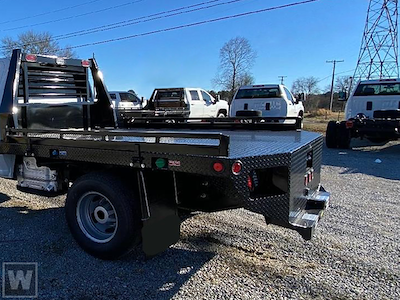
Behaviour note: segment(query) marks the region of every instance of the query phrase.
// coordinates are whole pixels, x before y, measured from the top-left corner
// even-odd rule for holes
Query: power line
[[[133,1],[113,6],[94,11],[92,11],[76,15],[71,16],[43,22],[27,25],[26,25],[0,30],[4,32],[6,31],[10,31],[19,29],[28,28],[36,26],[43,25],[60,22],[62,21],[69,20],[81,17],[106,11],[123,7],[131,5],[139,2],[146,1],[144,0],[135,0],[137,1]]]
[[[91,34],[96,32],[109,30],[125,26],[127,26],[143,22],[147,22],[153,20],[159,19],[165,17],[175,16],[176,15],[196,11],[192,10],[175,14],[165,16],[161,16],[163,15],[176,12],[183,10],[192,8],[204,5],[221,1],[222,0],[212,0],[210,1],[204,2],[188,6],[178,8],[149,15],[123,21],[118,22],[96,27],[90,29],[82,30],[60,35],[54,36],[54,38],[58,40],[73,37],[79,36],[87,34]],[[153,19],[151,19],[139,22],[134,22],[141,20],[151,18]],[[221,3],[219,4],[215,4],[215,6],[220,5],[227,4],[225,3]],[[204,8],[200,8],[197,10],[206,9]],[[206,8],[214,7],[210,6]],[[157,18],[152,18],[153,17],[159,17]]]
[[[152,21],[160,19],[167,18],[183,14],[200,11],[201,10],[207,9],[218,6],[236,3],[236,2],[245,1],[243,0],[233,0],[225,2],[224,2],[198,8],[185,11],[177,12],[168,15],[164,15],[148,19],[131,22],[124,24],[113,26],[110,25],[110,27],[101,29],[94,30],[90,30],[90,32],[85,32],[78,34],[72,34],[65,37],[55,37],[56,40],[58,40],[75,37],[84,35],[91,34],[101,31],[106,31],[118,28],[123,27],[129,26]],[[208,3],[212,2],[221,1],[219,0],[213,0]],[[140,18],[144,18],[146,17],[142,17]],[[205,4],[207,3],[206,1]]]
[[[355,69],[354,68],[346,71],[345,71],[337,73],[335,74],[338,75],[343,74],[351,72],[353,72]],[[329,75],[317,81],[317,83],[319,83],[329,78],[331,78],[332,74]]]
[[[252,15],[264,12],[276,10],[296,6],[306,4],[313,2],[320,1],[318,0],[306,0],[287,4],[263,9],[256,10],[238,14],[211,19],[198,22],[181,25],[152,31],[147,32],[138,34],[132,35],[111,39],[105,40],[89,43],[67,47],[71,49],[86,47],[89,46],[103,44],[118,41],[130,39],[159,33],[172,31],[180,29],[192,27],[201,25],[211,23],[217,22],[230,19]],[[24,45],[25,46],[43,43],[45,41],[36,42]],[[7,47],[1,47],[0,49],[7,49]],[[217,1],[219,0],[212,0]],[[145,1],[141,0],[139,1]]]
[[[91,1],[90,1],[67,7],[62,8],[51,11],[46,12],[34,15],[11,20],[2,22],[0,22],[0,25],[25,20],[43,16],[51,14],[56,13],[67,10],[73,9],[79,7],[97,2],[101,1],[103,0],[93,0]]]
[[[192,27],[221,21],[241,17],[252,15],[264,12],[286,8],[296,6],[313,2],[320,1],[318,0],[307,0],[303,1],[277,6],[238,14],[211,19],[193,23],[186,24],[178,26],[161,29],[147,32],[138,34],[132,35],[111,39],[88,43],[69,47],[72,49],[102,44],[118,41],[130,39],[159,33],[172,31],[180,29]]]
[[[179,14],[188,13],[201,10],[206,9],[220,5],[231,4],[235,2],[242,1],[244,0],[233,0],[226,2],[207,6],[182,12],[174,13],[175,14],[165,15],[165,14],[170,12],[183,10],[184,9],[191,8],[203,5],[218,2],[222,0],[212,0],[210,1],[204,2],[188,6],[175,9],[168,11],[166,11],[151,15],[137,18],[135,19],[141,19],[156,15],[161,15],[161,16],[141,21],[138,21],[134,23],[132,21],[131,23],[117,26],[115,27],[122,27],[144,22],[152,21],[158,19],[174,16]],[[53,40],[60,40],[93,33],[99,31],[114,29],[114,27],[110,28],[104,29],[103,30],[99,29],[93,32],[93,28],[88,30],[81,30],[76,34],[74,32],[62,35],[55,36]],[[96,28],[101,28],[121,23],[126,23],[132,20],[129,20],[98,27]],[[24,46],[40,44],[48,41],[38,41],[28,44],[24,45]],[[8,48],[6,47],[0,47],[3,50]],[[85,33],[89,30],[90,32]]]
[[[356,69],[351,69],[349,70],[337,73],[335,74],[338,75],[351,72],[355,70]]]

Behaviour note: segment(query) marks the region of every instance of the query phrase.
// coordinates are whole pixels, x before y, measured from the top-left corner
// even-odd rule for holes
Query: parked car
[[[151,110],[155,110],[155,115],[164,116],[169,116],[174,115],[193,118],[224,117],[228,116],[229,106],[227,101],[216,99],[213,97],[206,91],[200,88],[164,88],[162,89],[155,89],[148,102],[147,108]]]
[[[299,98],[294,97],[286,86],[277,84],[265,84],[261,85],[252,85],[240,87],[233,98],[230,108],[230,117],[241,116],[257,116],[278,118],[291,117],[298,118],[298,120],[287,120],[284,122],[298,122],[298,127],[301,128],[304,111],[304,107],[302,102],[303,98],[299,97]]]

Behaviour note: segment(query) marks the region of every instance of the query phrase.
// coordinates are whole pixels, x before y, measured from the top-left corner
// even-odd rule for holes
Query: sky
[[[331,81],[332,65],[327,60],[345,60],[336,66],[337,76],[353,75],[357,60],[366,18],[369,0],[318,0],[313,2],[195,26],[145,35],[141,34],[198,22],[294,3],[302,0],[215,0],[207,4],[195,8],[221,4],[210,8],[168,17],[164,14],[162,18],[136,24],[59,40],[60,46],[77,46],[87,44],[89,46],[73,48],[78,57],[84,59],[95,56],[109,90],[135,90],[139,96],[149,98],[154,88],[169,87],[199,87],[208,90],[219,90],[219,86],[214,86],[212,80],[216,76],[219,66],[219,52],[224,43],[235,37],[240,36],[248,39],[252,47],[257,53],[257,58],[251,72],[257,84],[277,83],[281,80],[277,76],[287,76],[284,80],[285,85],[290,87],[296,78],[314,76],[320,79],[319,86],[324,91]],[[128,20],[147,20],[143,17],[210,1],[211,0],[112,0],[81,0],[55,1],[49,0],[23,1],[0,0],[2,5],[2,17],[0,23],[0,38],[9,37],[16,39],[18,35],[28,30],[39,32],[48,32],[55,36],[81,31],[87,33],[89,29],[120,22],[126,26]],[[101,44],[89,45],[96,42],[136,35],[140,35],[132,38]]]

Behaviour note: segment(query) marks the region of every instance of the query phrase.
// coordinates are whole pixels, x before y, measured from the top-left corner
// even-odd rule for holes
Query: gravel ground
[[[265,224],[262,216],[242,210],[197,215],[185,221],[182,225],[181,241],[151,260],[142,260],[130,257],[120,261],[102,261],[85,254],[71,238],[64,220],[63,203],[64,197],[48,198],[22,193],[16,190],[14,181],[0,179],[0,223],[0,262],[39,262],[39,299],[46,299],[383,299],[400,299],[400,244],[399,240],[400,190],[400,143],[393,142],[382,146],[368,147],[366,143],[358,142],[350,151],[324,149],[323,183],[325,188],[332,193],[331,206],[317,230],[316,235],[312,241],[306,242],[296,232]]]

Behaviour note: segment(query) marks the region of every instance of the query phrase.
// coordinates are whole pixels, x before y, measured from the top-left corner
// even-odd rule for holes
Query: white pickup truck
[[[400,79],[382,79],[380,80],[370,80],[360,81],[348,99],[346,93],[340,93],[339,100],[346,101],[345,117],[345,121],[339,122],[331,120],[328,124],[326,134],[326,143],[328,148],[339,148],[346,149],[350,147],[351,138],[365,138],[372,142],[381,143],[400,138]]]
[[[109,91],[110,96],[115,110],[138,109],[142,109],[142,102],[140,99],[135,93],[123,91]]]
[[[200,88],[165,88],[161,89],[155,89],[147,104],[146,109],[155,110],[155,116],[180,116],[194,118],[224,117],[228,116],[229,106],[227,101],[215,99],[206,91]]]
[[[241,116],[257,116],[279,118],[284,118],[289,117],[298,118],[299,127],[301,127],[304,111],[304,107],[302,101],[304,99],[299,99],[295,98],[288,88],[283,85],[275,84],[265,84],[261,85],[252,85],[240,87],[233,98],[230,109],[230,117]],[[287,120],[290,121],[295,122],[295,120]]]

